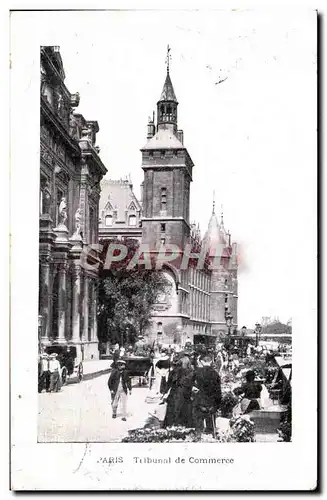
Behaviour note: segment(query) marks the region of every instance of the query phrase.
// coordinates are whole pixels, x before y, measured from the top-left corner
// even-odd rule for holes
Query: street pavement
[[[143,427],[145,423],[152,405],[145,402],[145,398],[149,393],[149,389],[145,387],[138,387],[138,379],[133,379],[132,395],[128,397],[128,417],[126,422],[122,421],[118,412],[117,419],[112,419],[110,395],[107,384],[109,375],[107,374],[76,384],[65,385],[59,393],[39,393],[38,424],[38,442],[120,442],[122,438],[128,435],[128,430]]]

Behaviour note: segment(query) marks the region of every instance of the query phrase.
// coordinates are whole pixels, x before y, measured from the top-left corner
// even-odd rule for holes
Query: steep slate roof
[[[133,192],[132,185],[129,180],[121,179],[120,180],[104,179],[101,183],[101,195],[99,203],[99,213],[106,208],[108,202],[111,204],[113,211],[117,211],[117,221],[125,221],[125,211],[129,209],[130,205],[134,203],[137,212],[141,210],[140,204]]]
[[[213,256],[218,245],[222,246],[226,246],[226,240],[220,226],[216,215],[213,210],[208,226],[207,230],[204,237],[203,242],[206,247],[210,252]]]
[[[160,128],[156,134],[150,139],[142,149],[146,150],[147,149],[185,149],[184,145],[182,144],[170,129]]]
[[[177,102],[177,101],[173,87],[170,77],[169,73],[167,73],[166,79],[164,85],[161,95],[161,96],[158,102],[165,101],[172,101]]]

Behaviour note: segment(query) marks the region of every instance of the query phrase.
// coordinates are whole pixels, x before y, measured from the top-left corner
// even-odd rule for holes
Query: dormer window
[[[111,215],[107,215],[105,218],[105,225],[108,226],[112,226],[113,222],[113,216]]]
[[[128,219],[128,222],[129,226],[136,226],[136,215],[130,215]]]

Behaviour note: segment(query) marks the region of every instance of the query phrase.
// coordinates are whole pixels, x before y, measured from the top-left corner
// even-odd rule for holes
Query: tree
[[[139,265],[131,269],[127,269],[128,262],[133,255],[138,245],[134,240],[125,240],[124,242],[128,247],[128,251],[129,259],[112,269],[100,270],[100,278],[98,282],[98,308],[97,312],[98,324],[98,335],[100,343],[109,341],[122,343],[134,341],[137,335],[144,334],[151,321],[153,306],[157,301],[158,295],[166,290],[168,284],[167,280],[162,272],[158,270],[148,270]]]

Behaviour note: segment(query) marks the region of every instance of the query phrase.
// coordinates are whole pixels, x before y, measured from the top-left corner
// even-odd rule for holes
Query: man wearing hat
[[[38,392],[41,393],[45,388],[48,393],[49,389],[50,378],[49,365],[49,358],[47,354],[43,352],[40,356],[39,369],[39,377]]]
[[[50,383],[49,392],[56,392],[60,391],[61,387],[60,378],[60,363],[57,358],[58,355],[56,353],[52,353],[49,358]]]
[[[122,409],[122,420],[126,422],[127,414],[127,396],[132,394],[131,378],[126,368],[126,362],[120,358],[117,362],[117,367],[113,368],[113,369],[108,380],[108,386],[111,394],[112,402],[112,418],[116,418],[118,405],[120,402]]]

